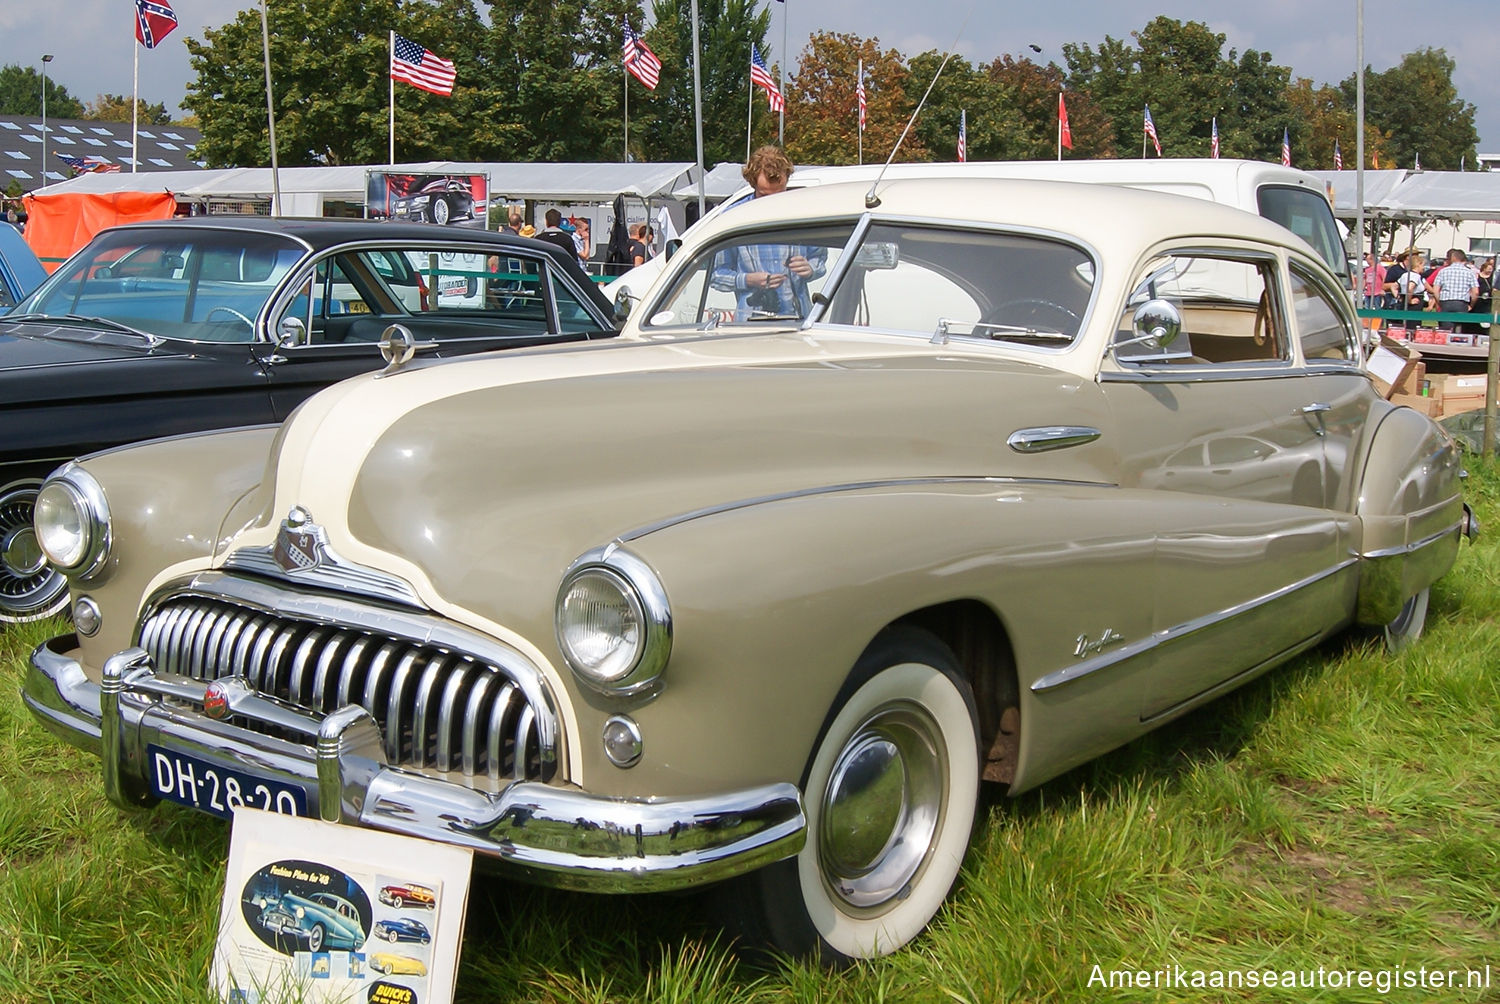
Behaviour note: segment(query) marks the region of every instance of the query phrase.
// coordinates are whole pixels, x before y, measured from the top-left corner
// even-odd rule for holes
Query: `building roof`
[[[137,128],[136,152],[139,163],[132,164],[131,123],[57,118],[49,116],[46,125],[49,141],[46,145],[46,165],[43,161],[42,121],[39,116],[0,116],[0,189],[15,180],[28,190],[68,180],[73,173],[58,154],[82,158],[93,158],[118,167],[121,173],[156,172],[202,168],[193,149],[201,138],[198,129],[172,125],[141,124]]]

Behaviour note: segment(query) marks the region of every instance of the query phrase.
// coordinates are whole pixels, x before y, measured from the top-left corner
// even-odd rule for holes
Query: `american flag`
[[[626,69],[651,91],[658,86],[662,64],[638,33],[633,31],[627,20],[624,25],[623,63]]]
[[[1154,146],[1156,153],[1160,157],[1162,152],[1161,147],[1148,104],[1144,111],[1144,132],[1146,137],[1149,137]]]
[[[420,89],[444,96],[451,96],[456,77],[455,63],[438,56],[421,46],[399,35],[393,35],[393,45],[390,72],[391,78],[406,82]]]
[[[1291,166],[1291,154],[1289,142],[1289,132],[1285,127],[1281,149],[1281,162],[1283,166]]]
[[[1215,116],[1212,123],[1211,156],[1214,159],[1219,159],[1220,155],[1220,143],[1216,117]]]
[[[773,111],[781,111],[784,107],[784,98],[768,69],[755,44],[752,41],[752,52],[750,78],[753,85],[760,87],[767,91],[769,107]]]
[[[957,160],[960,162],[966,162],[967,157],[966,140],[966,109],[961,110],[961,118],[957,144]]]
[[[88,157],[79,157],[53,152],[61,160],[72,170],[78,173],[111,173],[120,171],[120,166],[92,156]]]
[[[860,130],[864,129],[866,124],[867,102],[863,76],[862,59],[859,61],[856,92],[858,111],[858,125]]]
[[[137,17],[135,31],[137,40],[148,49],[152,49],[158,44],[177,26],[178,22],[174,12],[167,0],[135,0]]]
[[[1339,142],[1336,138],[1333,154],[1334,170],[1343,170],[1343,160]]]

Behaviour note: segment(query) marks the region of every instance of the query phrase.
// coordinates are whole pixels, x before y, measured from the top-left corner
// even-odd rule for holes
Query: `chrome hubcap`
[[[34,484],[10,487],[0,494],[0,621],[40,617],[60,610],[66,601],[66,580],[47,564],[32,527],[34,505],[38,489]]]
[[[855,730],[835,762],[822,800],[818,858],[826,882],[838,897],[854,908],[868,909],[905,896],[911,881],[926,863],[942,817],[947,780],[946,755],[936,723],[919,707],[902,704],[879,709]]]

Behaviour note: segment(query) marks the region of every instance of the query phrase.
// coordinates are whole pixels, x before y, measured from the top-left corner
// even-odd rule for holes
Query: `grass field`
[[[993,795],[958,887],[930,932],[897,956],[835,975],[798,965],[767,972],[737,963],[694,897],[606,898],[546,891],[481,876],[472,890],[457,999],[475,1002],[814,1002],[1166,1000],[1500,1001],[1500,469],[1470,458],[1469,496],[1488,532],[1434,591],[1426,636],[1402,655],[1390,658],[1369,635],[1347,634],[1209,707],[1015,800]],[[97,761],[55,741],[32,721],[16,695],[26,653],[58,624],[0,634],[0,1001],[209,1001],[206,978],[224,872],[228,826],[184,809],[123,813],[103,801]],[[1109,970],[1173,970],[1323,971],[1323,989],[1121,989],[1105,983]],[[1489,986],[1425,989],[1403,986],[1420,968],[1479,972]],[[1369,988],[1335,986],[1349,969],[1371,971]]]

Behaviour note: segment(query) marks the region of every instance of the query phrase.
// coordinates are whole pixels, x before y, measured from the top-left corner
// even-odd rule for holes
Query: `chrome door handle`
[[[1323,415],[1332,410],[1332,404],[1316,402],[1303,406],[1300,410],[1301,414],[1315,416],[1317,420],[1317,427],[1314,433],[1320,437],[1326,436],[1326,426]]]

